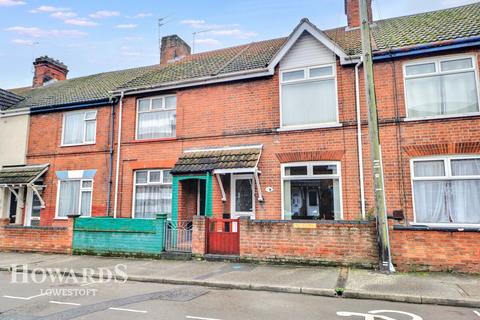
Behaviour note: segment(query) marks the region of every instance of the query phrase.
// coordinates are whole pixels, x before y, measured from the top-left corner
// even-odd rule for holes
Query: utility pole
[[[374,80],[372,55],[370,23],[368,12],[369,8],[367,0],[358,0],[360,9],[361,30],[362,50],[364,69],[366,99],[368,106],[368,121],[373,168],[374,184],[375,210],[377,225],[377,235],[380,253],[380,270],[384,271],[393,272],[394,268],[391,260],[387,218],[382,161],[381,147],[380,143],[378,122],[376,98]]]

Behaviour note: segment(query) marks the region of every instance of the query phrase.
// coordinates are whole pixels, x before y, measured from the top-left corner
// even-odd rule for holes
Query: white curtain
[[[92,195],[91,191],[83,191],[82,194],[81,203],[81,207],[80,214],[83,216],[90,216],[91,212],[91,199]]]
[[[286,126],[315,124],[328,123],[332,123],[337,121],[337,110],[335,84],[335,79],[324,80],[291,84],[286,84],[282,85],[282,124]]]
[[[94,120],[91,120],[86,122],[86,127],[85,142],[91,142],[95,141],[95,134],[96,124]]]
[[[84,142],[84,123],[85,113],[74,113],[72,114],[65,114],[64,129],[64,144],[79,144]]]
[[[65,217],[70,214],[79,214],[79,207],[80,185],[80,181],[60,181],[59,183],[60,191],[58,205],[59,205],[58,212],[58,217]]]
[[[406,91],[408,106],[408,113],[409,117],[418,117],[439,115],[442,114],[441,89],[440,78],[439,76],[434,76],[432,77],[418,78],[406,80]]]
[[[150,139],[155,138],[170,137],[175,136],[176,124],[176,113],[175,109],[170,111],[148,112],[139,114],[138,127],[138,133],[137,135],[139,139]]]
[[[171,214],[172,192],[171,186],[160,186],[158,185],[154,186],[136,186],[135,205],[135,218],[155,218],[156,214],[167,213],[169,218]]]
[[[474,71],[465,73],[447,75],[443,76],[443,87],[445,99],[446,114],[458,114],[478,111],[478,101],[475,76]]]
[[[451,197],[449,202],[449,206],[451,217],[454,223],[480,223],[480,180],[457,180],[451,182]],[[464,159],[460,160],[451,160],[452,172],[453,176],[463,176],[480,175],[480,159]]]
[[[414,184],[415,211],[416,215],[416,222],[425,223],[449,223],[449,216],[447,212],[446,202],[447,186],[446,181],[415,181]]]

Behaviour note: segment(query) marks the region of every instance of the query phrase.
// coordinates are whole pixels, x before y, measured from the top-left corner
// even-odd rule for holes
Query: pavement
[[[124,271],[128,277],[128,281],[178,285],[199,286],[216,288],[274,292],[320,296],[378,300],[419,304],[429,304],[462,307],[480,308],[480,275],[473,275],[446,273],[406,273],[384,274],[370,270],[305,266],[257,264],[224,262],[159,260],[90,256],[26,253],[10,253],[0,252],[0,271],[9,272],[15,264],[15,269],[41,274],[45,268],[58,269],[67,274],[72,273],[78,276],[83,276],[86,269],[92,269],[93,278],[105,278],[109,275],[104,270],[115,270],[115,266],[124,265],[119,268]]]

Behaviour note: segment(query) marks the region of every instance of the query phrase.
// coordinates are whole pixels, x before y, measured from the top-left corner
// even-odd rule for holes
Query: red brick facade
[[[271,187],[273,192],[263,192],[264,202],[255,202],[256,219],[281,219],[281,191],[280,164],[295,161],[340,161],[342,170],[341,175],[343,220],[361,220],[355,105],[354,66],[345,67],[337,63],[338,110],[341,127],[286,131],[280,131],[279,84],[278,69],[273,77],[208,85],[150,94],[176,93],[177,97],[177,117],[176,138],[141,141],[135,139],[136,121],[136,100],[142,96],[125,96],[123,104],[123,121],[118,202],[119,216],[130,217],[132,213],[134,171],[142,168],[171,169],[184,149],[263,144],[263,150],[259,165],[261,188]],[[411,157],[445,154],[480,154],[480,116],[430,120],[404,121],[406,114],[403,71],[403,64],[411,59],[403,58],[397,60],[378,62],[374,66],[385,180],[387,211],[402,210],[406,217],[405,224],[414,220],[410,169]],[[31,116],[28,163],[51,163],[45,182],[47,186],[44,196],[46,207],[41,214],[41,225],[52,225],[55,215],[57,184],[55,172],[61,170],[96,169],[93,197],[93,215],[105,215],[108,190],[110,107],[98,107],[96,144],[76,147],[60,147],[62,124],[62,112],[57,112]],[[473,248],[467,241],[478,244],[479,233],[455,233],[404,231],[395,231],[391,237],[395,263],[404,269],[407,264],[416,264],[422,256],[422,246],[436,250],[445,237],[455,238],[458,255],[431,252],[429,265],[439,270],[442,265],[456,265],[460,259],[463,265],[475,262],[475,255],[462,258],[459,254]],[[277,249],[286,254],[293,249],[295,257],[324,254],[327,259],[336,255],[346,258],[351,250],[347,249],[348,243],[354,248],[359,239],[365,238],[365,243],[358,244],[360,252],[357,258],[365,257],[365,262],[373,263],[372,235],[370,227],[346,225],[335,231],[338,237],[346,236],[348,240],[331,240],[336,244],[329,248],[322,248],[322,232],[329,232],[330,225],[319,224],[321,230],[314,234],[301,236],[318,245],[309,254],[306,247],[291,247],[283,241]],[[366,108],[364,101],[363,76],[360,85],[366,201],[368,214],[373,212],[373,192]],[[230,212],[229,195],[226,202],[222,203],[219,185],[213,179],[213,213],[218,217]],[[268,258],[264,247],[258,248],[244,238],[242,255]],[[312,231],[292,229],[290,224],[271,225],[280,233],[303,233]],[[253,237],[261,237],[263,225],[253,223],[244,230]],[[478,50],[463,50],[454,53],[476,54],[478,63]],[[416,250],[414,239],[417,235],[423,239]],[[260,238],[271,247],[279,245]],[[460,267],[461,270],[472,271],[471,267]],[[115,128],[119,128],[117,113]]]

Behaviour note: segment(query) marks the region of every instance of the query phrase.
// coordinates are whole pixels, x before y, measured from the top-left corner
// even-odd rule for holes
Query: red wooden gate
[[[240,240],[239,219],[220,219],[208,218],[206,221],[206,229],[207,253],[214,254],[235,255],[239,255],[240,249]]]

